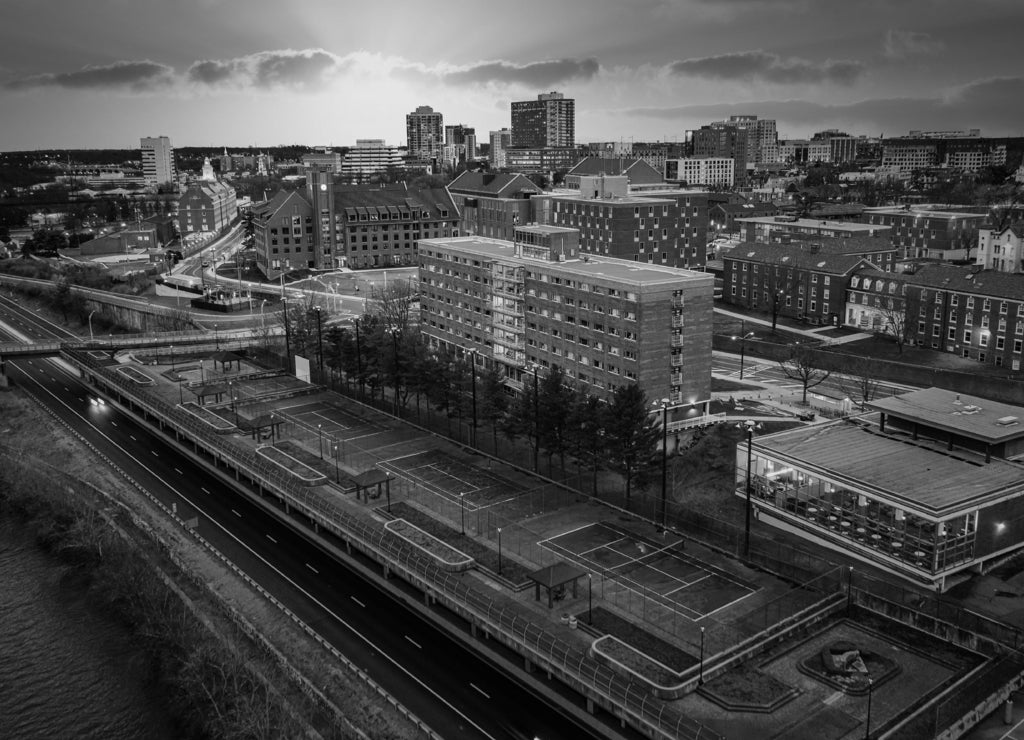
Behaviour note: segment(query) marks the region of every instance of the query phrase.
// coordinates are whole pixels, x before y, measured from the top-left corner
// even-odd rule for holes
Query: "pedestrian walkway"
[[[824,326],[807,329],[801,329],[785,325],[777,327],[787,333],[803,336],[832,344],[843,344],[873,337],[871,333],[860,332],[841,337],[823,337],[819,335],[823,332],[831,330],[835,327]],[[771,328],[772,324],[771,320],[754,317],[730,311],[717,307],[713,310],[718,314],[739,320],[746,326],[755,325]]]

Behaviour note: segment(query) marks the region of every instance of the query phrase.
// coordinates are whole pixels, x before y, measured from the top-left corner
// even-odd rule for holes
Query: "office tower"
[[[512,147],[534,148],[575,147],[575,99],[565,98],[562,93],[551,92],[538,95],[538,100],[511,102]]]
[[[174,151],[169,138],[165,136],[141,138],[140,143],[144,180],[147,186],[154,186],[169,182],[174,182],[176,178],[174,159]]]
[[[507,158],[506,151],[511,145],[511,129],[507,128],[502,129],[490,132],[490,151],[489,158],[491,167],[496,169],[507,167]]]
[[[410,157],[421,159],[440,159],[444,138],[443,118],[441,112],[435,112],[431,106],[419,106],[415,111],[406,115],[407,144]]]

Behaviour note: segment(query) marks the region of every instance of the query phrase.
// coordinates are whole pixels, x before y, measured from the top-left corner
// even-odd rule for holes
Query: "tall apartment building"
[[[534,197],[534,216],[539,223],[578,229],[580,233],[580,249],[584,254],[609,257],[676,268],[695,268],[703,266],[706,260],[708,217],[708,193],[670,189],[629,193],[624,176],[583,176],[579,193],[548,193]]]
[[[693,154],[694,158],[729,158],[734,160],[734,183],[736,187],[745,187],[747,183],[748,144],[749,134],[747,129],[736,124],[725,122],[718,122],[701,128],[692,132]]]
[[[144,137],[140,139],[140,146],[144,181],[147,186],[154,186],[176,181],[176,171],[174,159],[174,150],[168,137],[164,136],[157,137]]]
[[[511,102],[511,111],[512,147],[537,148],[557,147],[570,148],[575,146],[575,101],[558,92],[541,93],[536,100]]]
[[[927,258],[946,260],[967,260],[978,242],[978,231],[988,217],[983,214],[943,211],[920,208],[881,207],[865,209],[864,216],[868,224],[890,227],[892,241],[904,259]]]
[[[1019,273],[1024,273],[1024,223],[1016,223],[1007,226],[1002,229],[981,229],[978,233],[979,237],[976,264],[984,268],[1002,272]]]
[[[415,159],[428,160],[441,158],[444,138],[443,118],[441,112],[435,112],[431,106],[418,106],[416,110],[406,115],[406,122],[407,142],[409,155]]]
[[[503,371],[509,386],[519,391],[533,370],[558,366],[578,389],[607,400],[617,387],[636,382],[651,399],[669,398],[674,404],[687,404],[706,412],[710,391],[713,275],[585,255],[578,252],[575,229],[532,225],[516,228],[513,241],[467,237],[423,240],[419,248],[421,331],[433,346],[445,345],[478,354]]]
[[[501,169],[507,167],[507,157],[506,152],[511,146],[511,135],[512,133],[510,128],[503,128],[496,131],[490,131],[490,144],[489,161],[492,169]]]
[[[763,164],[774,163],[775,147],[778,141],[777,124],[774,119],[760,119],[755,115],[732,115],[725,123],[747,131],[747,159],[745,165],[747,169],[753,169]]]
[[[529,179],[521,174],[511,174],[473,171],[465,171],[449,184],[448,190],[460,214],[462,234],[509,240],[513,239],[513,230],[517,225],[530,223],[533,219],[532,197],[541,194],[542,190]]]
[[[448,164],[456,165],[476,158],[476,138],[475,129],[461,124],[445,126],[445,159]]]

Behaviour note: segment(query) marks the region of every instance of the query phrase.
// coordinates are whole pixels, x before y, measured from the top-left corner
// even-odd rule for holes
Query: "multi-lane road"
[[[38,359],[7,360],[7,372],[15,383],[26,388],[167,506],[174,504],[181,519],[198,518],[201,534],[411,710],[445,738],[560,738],[621,737],[616,721],[596,730],[580,726],[572,716],[584,714],[581,698],[539,674],[514,679],[494,666],[496,660],[521,665],[521,659],[489,640],[486,659],[466,649],[462,643],[403,605],[423,598],[395,578],[383,589],[375,579],[363,576],[368,564],[338,562],[304,539],[283,522],[284,514],[273,515],[251,502],[173,446],[170,441],[144,427],[114,405],[97,406],[90,402],[91,391],[58,360]],[[11,339],[52,337],[58,329],[5,299],[0,299],[0,327],[12,327]],[[453,632],[468,634],[465,623],[440,609],[436,614]],[[555,706],[554,697],[569,703],[571,709]]]

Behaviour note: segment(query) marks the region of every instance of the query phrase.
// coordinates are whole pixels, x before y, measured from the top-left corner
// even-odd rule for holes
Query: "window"
[[[996,343],[996,350],[1003,350],[1005,347],[1005,337],[1001,336],[997,336]]]
[[[979,343],[981,347],[987,347],[989,342],[989,333],[984,331],[979,333]]]
[[[972,331],[969,329],[965,329],[963,335],[963,343],[971,343],[972,339]]]
[[[1022,352],[1022,344],[1024,344],[1024,340],[1018,339],[1014,340],[1013,352],[1018,354]]]

